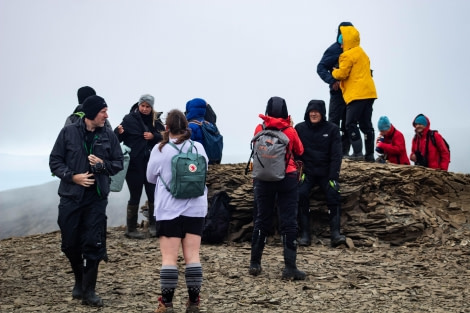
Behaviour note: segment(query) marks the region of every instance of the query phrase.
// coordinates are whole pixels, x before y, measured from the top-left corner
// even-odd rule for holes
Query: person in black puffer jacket
[[[127,227],[125,235],[130,238],[137,239],[141,239],[146,236],[137,230],[136,226],[137,224],[139,203],[142,193],[142,189],[144,186],[147,197],[149,228],[149,232],[152,237],[156,237],[156,225],[154,215],[154,200],[155,184],[149,183],[146,177],[147,165],[152,148],[163,139],[161,132],[166,129],[160,119],[161,112],[154,111],[154,96],[147,94],[140,97],[139,101],[132,106],[130,113],[126,115],[120,125],[115,128],[114,132],[118,136],[119,140],[131,148],[129,165],[126,177],[126,182],[129,188],[130,196],[127,207]]]
[[[295,128],[304,146],[305,152],[299,158],[303,163],[304,167],[299,189],[299,206],[298,215],[301,232],[301,237],[299,241],[299,245],[307,246],[311,244],[309,204],[309,196],[311,189],[318,184],[326,196],[329,214],[331,246],[335,247],[346,242],[346,237],[340,234],[341,199],[340,194],[340,188],[338,183],[342,159],[342,145],[340,131],[337,125],[326,120],[326,112],[324,100],[311,100],[308,104],[304,117],[304,121],[296,125]]]

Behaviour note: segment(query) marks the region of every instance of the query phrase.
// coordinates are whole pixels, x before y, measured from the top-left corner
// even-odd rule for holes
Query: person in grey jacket
[[[335,247],[346,242],[346,238],[340,234],[341,201],[340,192],[340,187],[338,183],[342,160],[341,138],[339,129],[337,125],[326,120],[326,112],[324,100],[311,100],[308,104],[305,112],[304,121],[296,125],[295,128],[304,146],[304,153],[298,158],[303,161],[304,169],[303,167],[304,176],[301,180],[299,190],[299,223],[301,227],[301,237],[298,245],[307,246],[311,244],[310,228],[309,197],[311,189],[317,184],[325,194],[329,213],[331,246]]]
[[[83,104],[84,118],[63,128],[60,132],[50,154],[49,163],[51,172],[61,180],[58,191],[60,197],[58,222],[61,232],[61,249],[69,260],[75,277],[75,283],[72,293],[73,299],[82,299],[82,304],[94,306],[103,306],[103,301],[95,292],[99,261],[107,260],[106,241],[106,210],[110,188],[110,177],[123,169],[123,156],[119,142],[112,130],[104,126],[108,117],[106,101],[101,97],[94,95],[86,99]]]

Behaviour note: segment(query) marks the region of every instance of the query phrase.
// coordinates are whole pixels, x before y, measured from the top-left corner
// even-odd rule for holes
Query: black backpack
[[[202,237],[202,243],[216,244],[221,243],[226,239],[232,214],[232,209],[229,204],[230,200],[230,196],[224,191],[219,191],[212,197],[205,220]]]

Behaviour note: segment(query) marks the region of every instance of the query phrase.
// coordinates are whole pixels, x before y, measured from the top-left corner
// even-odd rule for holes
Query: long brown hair
[[[172,109],[174,110],[169,111],[166,118],[166,123],[167,129],[163,133],[163,138],[159,144],[158,150],[161,151],[165,144],[169,142],[170,134],[178,137],[174,144],[181,143],[191,137],[191,132],[188,126],[188,122],[184,114],[180,111],[176,109]]]

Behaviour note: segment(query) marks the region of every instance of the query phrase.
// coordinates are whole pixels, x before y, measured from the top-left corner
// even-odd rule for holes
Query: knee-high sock
[[[178,273],[177,266],[170,265],[166,265],[161,267],[160,276],[160,280],[162,296],[162,301],[165,303],[171,303],[174,295],[175,290],[177,286],[178,280]]]
[[[203,274],[202,267],[200,263],[193,263],[191,264],[187,264],[185,274],[186,283],[188,291],[189,299],[192,303],[199,303],[199,294],[201,289],[203,278]]]

